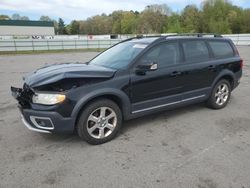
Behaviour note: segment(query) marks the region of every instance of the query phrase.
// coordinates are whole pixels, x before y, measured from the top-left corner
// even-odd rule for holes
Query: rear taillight
[[[240,62],[240,67],[242,70],[243,66],[243,59],[241,59]]]

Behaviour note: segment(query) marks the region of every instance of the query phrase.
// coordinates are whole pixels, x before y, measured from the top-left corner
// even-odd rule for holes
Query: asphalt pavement
[[[82,187],[86,188],[93,187],[112,188],[125,187],[166,187],[175,188],[179,187],[216,188],[250,188],[250,46],[238,47],[241,55],[244,60],[244,71],[240,86],[232,94],[231,100],[227,107],[221,110],[213,110],[206,108],[204,104],[197,104],[136,119],[125,122],[120,134],[112,141],[103,145],[93,146],[79,139],[77,135],[59,135],[41,134],[29,131],[21,122],[19,112],[16,106],[16,101],[10,96],[10,86],[21,86],[23,76],[29,72],[48,64],[71,62],[85,62],[98,53],[92,52],[87,52],[27,55],[0,55],[0,187],[20,187],[24,188],[29,187]]]

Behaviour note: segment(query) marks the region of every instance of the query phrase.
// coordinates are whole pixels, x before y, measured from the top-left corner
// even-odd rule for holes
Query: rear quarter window
[[[231,46],[228,42],[224,41],[210,41],[208,42],[212,50],[215,57],[217,58],[230,57],[234,56],[234,52]]]
[[[183,41],[182,43],[185,56],[186,61],[192,63],[197,62],[201,62],[205,61],[209,59],[209,52],[207,46],[205,42],[200,40],[196,40],[198,41]]]

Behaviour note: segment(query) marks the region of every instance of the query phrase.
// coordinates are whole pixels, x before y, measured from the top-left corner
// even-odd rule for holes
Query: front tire
[[[108,99],[100,99],[96,101],[89,104],[82,112],[78,121],[77,126],[77,131],[79,136],[90,144],[96,145],[101,144],[102,144],[111,140],[116,136],[122,124],[122,116],[121,111],[117,104],[112,101]]]
[[[228,80],[223,79],[219,81],[218,81],[216,85],[214,87],[210,97],[207,102],[208,107],[212,108],[213,109],[221,109],[225,107],[228,103],[230,99],[231,95],[231,86]]]

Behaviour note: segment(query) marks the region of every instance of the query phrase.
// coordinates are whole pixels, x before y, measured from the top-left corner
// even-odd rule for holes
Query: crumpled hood
[[[37,70],[31,73],[25,77],[24,78],[25,83],[31,87],[36,87],[52,83],[68,78],[109,78],[113,76],[116,71],[116,70],[99,66],[89,65],[81,63],[68,63],[66,64],[60,64],[48,66]]]

